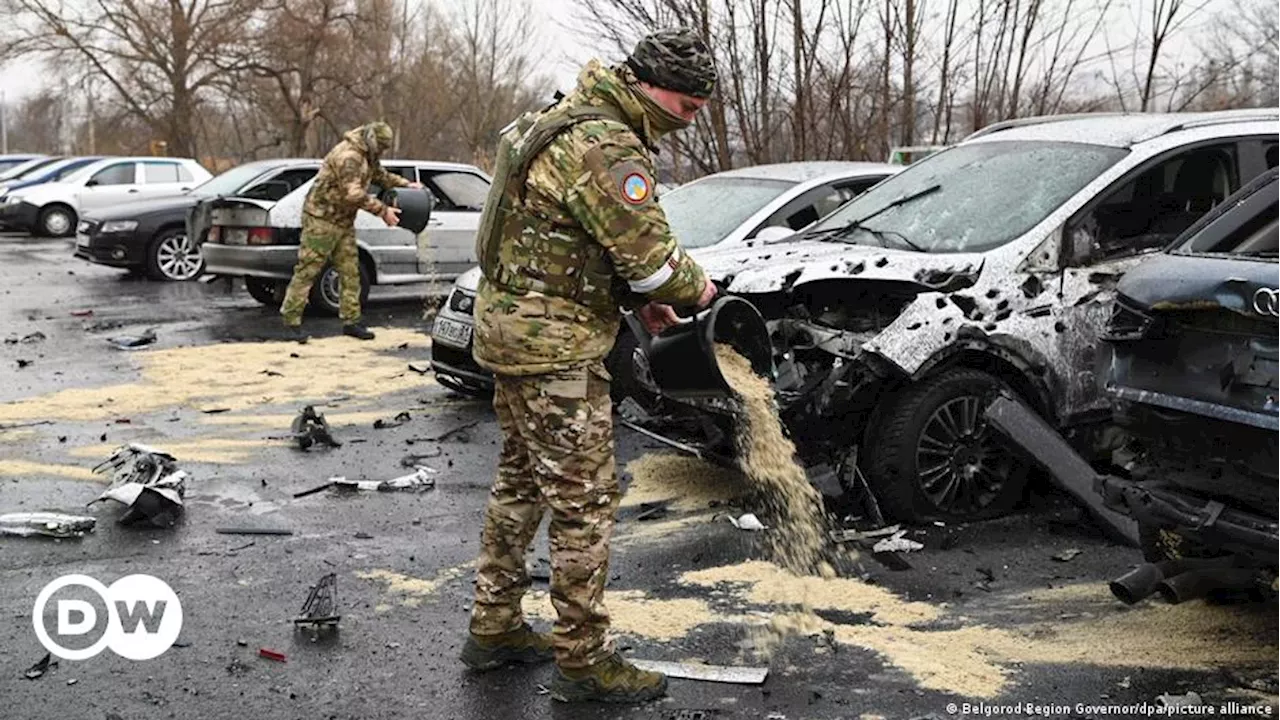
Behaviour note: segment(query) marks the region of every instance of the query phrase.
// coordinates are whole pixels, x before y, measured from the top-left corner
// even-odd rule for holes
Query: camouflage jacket
[[[577,90],[546,113],[581,105],[608,106],[609,114],[626,120],[592,119],[579,121],[553,139],[531,162],[523,186],[495,177],[495,191],[501,185],[523,191],[523,198],[513,198],[516,222],[506,222],[494,266],[485,268],[475,310],[474,358],[482,366],[500,374],[525,375],[553,372],[606,356],[612,348],[621,320],[620,304],[637,306],[645,300],[692,306],[705,287],[705,272],[678,246],[656,197],[655,175],[646,138],[653,137],[643,108],[627,84],[626,69],[610,69],[593,60],[581,73]]]
[[[343,139],[326,156],[306,199],[303,213],[342,227],[352,227],[357,211],[361,209],[379,216],[386,208],[382,202],[368,193],[370,183],[376,183],[384,188],[405,187],[410,182],[397,174],[386,172],[366,147],[359,127],[344,134]]]

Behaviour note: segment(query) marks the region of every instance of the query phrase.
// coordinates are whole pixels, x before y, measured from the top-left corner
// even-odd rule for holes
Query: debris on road
[[[373,425],[374,429],[389,429],[398,427],[412,420],[409,411],[402,411],[395,416],[392,420],[380,419],[376,420]]]
[[[69,315],[75,317],[90,317],[94,315],[94,309],[84,309],[82,310],[78,310],[70,311]]]
[[[35,331],[23,337],[19,342],[23,344],[33,344],[41,342],[47,339],[47,336],[43,333],[39,331]]]
[[[52,659],[52,653],[47,653],[44,657],[25,671],[24,676],[28,679],[34,680],[39,678],[46,674],[49,670],[58,666],[58,661]]]
[[[642,670],[659,672],[671,677],[711,682],[738,684],[758,685],[764,682],[769,672],[767,667],[719,666],[696,663],[686,663],[642,660],[636,659],[631,661],[634,666]]]
[[[34,361],[26,359],[17,359],[16,362],[18,369],[22,369],[32,365]]]
[[[641,503],[641,513],[636,515],[635,520],[640,521],[650,521],[659,519],[665,517],[669,511],[670,502],[653,502],[651,503]]]
[[[758,518],[754,513],[746,513],[738,517],[727,516],[731,523],[737,528],[741,530],[754,532],[766,530],[767,528]]]
[[[327,573],[315,585],[310,587],[308,596],[302,607],[300,615],[293,620],[295,626],[309,625],[315,628],[334,626],[340,621],[340,615],[337,610],[338,606],[336,588],[336,573]]]
[[[306,490],[294,493],[292,497],[296,499],[320,493],[334,486],[333,479],[330,480],[319,486]]]
[[[306,451],[312,446],[318,443],[333,447],[341,447],[342,443],[338,441],[333,437],[329,426],[322,413],[317,413],[312,405],[307,405],[293,421],[291,426],[292,436],[301,450]]]
[[[1059,562],[1069,562],[1084,552],[1079,549],[1071,548],[1073,549],[1068,549],[1052,556],[1052,559]]]
[[[404,455],[400,460],[401,467],[412,468],[419,466],[421,460],[436,458],[442,456],[442,450],[438,447],[427,453],[413,453]]]
[[[264,369],[258,374],[264,375],[270,377],[282,377],[285,375],[280,372],[268,369]]]
[[[426,375],[431,372],[430,367],[423,367],[416,365],[413,363],[408,363],[408,369],[420,375]]]
[[[80,537],[93,530],[96,524],[96,518],[89,516],[80,516],[67,514],[44,512],[22,512],[0,515],[0,535],[10,535],[25,536],[38,535],[62,539],[67,538]]]
[[[872,550],[877,553],[884,552],[911,552],[921,550],[925,546],[921,543],[905,538],[906,530],[899,530],[890,537],[881,540],[873,546]]]
[[[853,529],[849,529],[832,532],[832,539],[837,542],[863,541],[890,536],[900,532],[901,527],[898,523],[890,526],[864,531]]]
[[[427,466],[418,466],[413,473],[388,480],[379,481],[375,480],[349,480],[344,477],[332,477],[327,487],[333,487],[340,490],[353,491],[366,491],[387,492],[408,490],[423,491],[435,488],[435,480],[433,476],[439,472]]]
[[[149,328],[140,335],[126,335],[107,338],[107,342],[112,344],[119,349],[126,350],[131,350],[151,345],[157,341],[157,337],[154,328]]]
[[[285,528],[271,528],[225,527],[219,527],[214,530],[217,534],[240,535],[273,535],[286,536],[293,535],[293,530]]]
[[[260,648],[258,652],[259,656],[264,658],[283,663],[288,661],[284,652],[266,648]]]
[[[137,443],[131,443],[117,449],[107,460],[94,468],[93,472],[102,472],[109,469],[113,472],[112,484],[89,505],[108,499],[121,503],[127,508],[118,521],[122,526],[145,522],[160,528],[171,527],[184,510],[183,501],[188,474],[177,467],[176,458],[160,450]]]
[[[53,425],[54,421],[45,420],[37,421],[4,425],[0,425],[0,431],[32,427],[46,425]]]
[[[439,434],[432,436],[414,438],[414,442],[440,442],[459,434],[480,424],[480,420],[474,420],[463,424]],[[469,436],[463,436],[466,438],[458,441],[464,443],[469,442]]]
[[[229,412],[232,408],[222,407],[213,408],[203,409],[200,411],[204,414],[219,414]]]
[[[1168,708],[1186,708],[1203,706],[1205,704],[1201,696],[1197,692],[1191,691],[1183,695],[1163,694],[1157,697],[1155,701],[1157,706]]]
[[[373,535],[363,531],[357,531],[354,535],[354,539],[360,539],[364,540],[373,539]]]

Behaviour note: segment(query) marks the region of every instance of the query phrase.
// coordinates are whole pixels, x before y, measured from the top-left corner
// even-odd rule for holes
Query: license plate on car
[[[439,317],[435,323],[433,334],[437,339],[448,344],[463,348],[467,347],[470,343],[473,329],[471,325]]]
[[[89,236],[83,233],[78,233],[76,236],[76,243],[77,247],[82,248],[88,248],[90,245],[90,241]]]

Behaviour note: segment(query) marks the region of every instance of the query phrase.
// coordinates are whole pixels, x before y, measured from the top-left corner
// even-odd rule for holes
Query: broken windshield
[[[1020,142],[986,142],[958,146],[937,154],[884,181],[818,223],[807,234],[836,230],[854,224],[851,232],[838,234],[839,241],[863,244],[881,244],[884,236],[900,236],[924,252],[980,252],[1001,246],[1031,229],[1097,176],[1126,154],[1124,149],[1078,143]],[[853,221],[871,217],[862,228]]]

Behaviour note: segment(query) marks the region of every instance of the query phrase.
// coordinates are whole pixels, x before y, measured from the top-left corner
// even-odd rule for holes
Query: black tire
[[[75,233],[78,223],[78,217],[76,213],[71,207],[61,204],[51,204],[40,211],[33,234],[41,235],[49,237],[68,237]]]
[[[285,282],[277,280],[245,276],[244,281],[247,292],[258,302],[269,307],[279,307],[283,300]]]
[[[967,521],[997,516],[1009,511],[1021,500],[1032,465],[1030,460],[1010,449],[985,421],[982,411],[998,392],[1009,389],[1002,381],[984,372],[965,368],[954,368],[918,382],[904,390],[884,408],[878,427],[871,434],[866,478],[885,515],[899,521],[914,522],[938,520]]]
[[[338,292],[340,285],[336,270],[331,264],[327,263],[317,277],[311,289],[308,309],[315,313],[331,316],[338,316],[340,309]],[[371,274],[365,262],[359,262],[359,269],[361,289],[360,294],[360,300],[362,307],[366,304],[370,290]]]
[[[199,248],[188,240],[185,228],[178,227],[163,230],[156,235],[148,245],[146,261],[147,276],[154,280],[185,282],[198,279],[204,272],[204,262]]]

